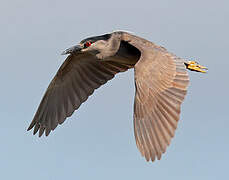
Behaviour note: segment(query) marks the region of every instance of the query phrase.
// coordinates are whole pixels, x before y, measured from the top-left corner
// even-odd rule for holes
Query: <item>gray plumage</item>
[[[48,87],[36,113],[28,129],[34,128],[34,135],[38,132],[40,137],[45,132],[46,136],[60,124],[64,122],[67,117],[71,116],[74,111],[78,109],[83,102],[98,88],[114,77],[117,73],[126,71],[131,68],[135,68],[135,84],[136,90],[134,108],[134,130],[136,142],[138,148],[147,161],[151,160],[160,159],[162,154],[170,143],[171,139],[174,135],[180,115],[180,107],[186,94],[189,80],[185,65],[183,60],[168,52],[165,48],[158,46],[151,42],[139,37],[123,31],[117,31],[112,33],[88,38],[83,40],[78,45],[64,51],[63,54],[70,54],[60,68]]]

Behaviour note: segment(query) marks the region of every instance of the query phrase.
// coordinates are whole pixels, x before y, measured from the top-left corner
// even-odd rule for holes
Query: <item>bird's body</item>
[[[30,125],[28,130],[34,128],[34,135],[39,131],[39,137],[45,132],[46,136],[60,124],[76,110],[96,89],[114,77],[117,73],[126,71],[130,68],[135,68],[135,82],[136,90],[134,108],[134,127],[136,143],[138,148],[147,161],[150,160],[160,159],[169,144],[175,132],[179,118],[181,104],[186,94],[189,80],[186,69],[202,72],[203,67],[194,63],[188,63],[172,54],[168,52],[165,48],[158,46],[151,42],[139,37],[123,31],[117,31],[112,33],[99,36],[92,37],[82,40],[80,44],[64,51],[63,54],[70,54],[60,68],[50,84]]]

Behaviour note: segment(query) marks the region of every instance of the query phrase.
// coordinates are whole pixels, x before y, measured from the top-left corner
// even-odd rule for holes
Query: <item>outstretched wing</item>
[[[98,60],[93,56],[84,52],[83,54],[73,55],[68,56],[49,85],[45,93],[37,111],[28,129],[29,130],[34,128],[33,134],[35,134],[39,131],[39,136],[43,136],[44,130],[47,137],[52,129],[53,131],[58,125],[63,123],[67,117],[71,116],[74,111],[79,108],[79,107],[94,91],[96,89],[107,82],[109,80],[113,78],[116,73],[125,71],[129,68],[127,65],[123,65],[119,63],[107,61],[106,62]]]
[[[136,143],[138,148],[147,161],[151,160],[154,161],[156,157],[160,160],[162,153],[165,153],[167,147],[170,143],[171,139],[174,135],[179,118],[181,104],[186,94],[189,78],[183,60],[169,53],[165,49],[143,39],[126,33],[123,34],[123,39],[140,50],[141,52],[141,56],[135,67],[135,83],[136,89],[134,109],[134,127]]]

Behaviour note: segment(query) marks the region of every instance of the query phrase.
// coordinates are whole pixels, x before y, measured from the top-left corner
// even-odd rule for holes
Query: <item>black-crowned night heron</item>
[[[138,148],[147,161],[151,160],[160,159],[170,142],[175,132],[179,118],[181,104],[186,94],[189,81],[189,78],[186,69],[200,72],[204,72],[205,67],[199,65],[194,61],[190,61],[186,62],[182,59],[177,57],[173,54],[168,52],[165,48],[158,46],[151,42],[127,32],[117,31],[109,34],[87,38],[83,40],[77,45],[64,51],[62,54],[70,54],[60,68],[48,87],[36,113],[28,129],[34,128],[33,135],[39,131],[39,137],[45,132],[46,136],[60,124],[64,122],[67,117],[71,116],[74,111],[98,88],[112,78],[119,72],[123,72],[131,68],[135,69],[135,84],[136,90],[134,108],[134,130],[136,142]]]

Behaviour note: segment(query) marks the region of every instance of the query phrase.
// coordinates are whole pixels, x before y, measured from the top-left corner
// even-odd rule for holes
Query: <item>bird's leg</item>
[[[186,66],[186,68],[192,71],[203,72],[201,73],[206,73],[207,68],[201,65],[200,65],[195,61],[189,61],[184,63]]]

